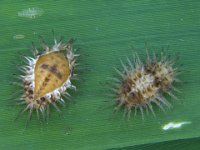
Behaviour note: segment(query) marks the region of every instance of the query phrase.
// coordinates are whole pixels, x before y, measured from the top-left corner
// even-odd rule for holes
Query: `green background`
[[[76,1],[9,1],[0,1],[0,98],[0,149],[93,149],[107,149],[127,147],[130,149],[145,148],[153,149],[161,147],[163,149],[169,145],[183,149],[187,149],[188,143],[192,143],[191,149],[197,149],[199,139],[194,137],[200,137],[200,116],[199,109],[200,73],[199,50],[200,44],[199,40],[200,34],[200,1],[176,0],[171,1],[161,0],[154,0],[106,1],[86,1],[88,0]],[[28,114],[26,113],[15,122],[13,121],[22,106],[14,106],[14,99],[7,99],[20,88],[8,84],[11,81],[15,81],[12,74],[21,74],[17,70],[17,64],[20,64],[22,60],[20,54],[31,56],[30,47],[33,40],[38,48],[41,46],[37,35],[42,35],[49,44],[53,45],[52,28],[55,32],[57,37],[64,36],[66,40],[72,37],[76,38],[75,48],[80,48],[81,57],[78,61],[80,67],[79,76],[80,80],[73,83],[77,86],[77,92],[72,92],[72,98],[73,102],[68,103],[66,107],[62,109],[62,114],[61,118],[54,109],[51,109],[51,115],[48,124],[41,124],[37,119],[35,113],[27,129],[25,127],[26,118]],[[131,56],[136,51],[144,61],[145,57],[145,48],[148,47],[150,51],[160,53],[161,47],[165,48],[169,46],[167,53],[173,55],[179,55],[181,59],[177,62],[184,65],[181,67],[182,73],[179,78],[187,83],[177,86],[183,93],[176,94],[180,101],[175,101],[168,97],[174,106],[171,110],[164,114],[155,106],[156,118],[151,115],[146,116],[143,122],[140,114],[128,121],[122,118],[123,112],[120,112],[113,116],[113,107],[109,107],[111,99],[104,94],[110,93],[107,82],[115,74],[114,67],[122,68],[119,59],[126,61],[126,56]],[[180,122],[182,121],[188,121],[192,124],[184,125],[182,128],[165,131],[162,130],[162,126],[170,122]],[[39,14],[34,17],[30,18],[25,10],[30,8],[37,10]],[[193,138],[195,139],[177,141],[169,142],[170,140]],[[16,39],[16,35],[24,35],[23,39]],[[24,15],[18,15],[24,11]]]

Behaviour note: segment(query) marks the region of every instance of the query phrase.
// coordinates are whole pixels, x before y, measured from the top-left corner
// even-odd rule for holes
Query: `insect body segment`
[[[35,75],[34,84],[35,82],[34,91],[34,98],[36,99],[43,96],[48,93],[60,87],[66,81],[67,81],[70,75],[69,64],[68,60],[65,57],[61,52],[55,52],[51,53],[47,54],[49,55],[44,55],[40,57],[35,66]]]

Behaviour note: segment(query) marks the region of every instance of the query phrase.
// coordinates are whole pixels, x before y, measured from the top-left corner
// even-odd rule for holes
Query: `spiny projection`
[[[24,90],[23,94],[19,99],[19,104],[25,105],[25,107],[20,114],[24,113],[25,111],[29,111],[29,115],[28,120],[30,120],[32,115],[33,111],[37,111],[38,118],[40,118],[40,114],[42,114],[44,120],[49,116],[49,105],[55,106],[56,110],[60,112],[60,110],[57,103],[64,105],[65,102],[63,98],[65,96],[70,96],[67,89],[77,89],[71,82],[71,80],[75,74],[74,73],[74,68],[76,64],[76,60],[79,55],[74,53],[75,49],[74,50],[72,46],[73,42],[73,38],[64,44],[61,39],[57,44],[57,41],[54,37],[54,45],[51,47],[48,46],[44,40],[42,40],[42,46],[44,50],[43,53],[39,53],[38,49],[33,45],[33,52],[34,58],[24,56],[26,64],[27,65],[19,67],[23,74],[18,77],[22,80],[23,90]]]
[[[165,97],[165,92],[169,95],[174,98],[176,98],[172,91],[179,91],[172,85],[180,80],[177,79],[178,70],[174,66],[175,60],[169,60],[167,56],[162,52],[159,58],[155,55],[151,58],[147,50],[147,57],[146,62],[142,62],[139,57],[137,53],[133,56],[133,61],[127,58],[128,65],[125,65],[121,60],[122,68],[123,66],[123,71],[116,69],[117,72],[120,76],[120,78],[115,78],[113,81],[115,82],[115,86],[113,90],[115,94],[115,99],[116,105],[115,110],[119,110],[120,108],[124,108],[124,115],[130,118],[131,113],[133,110],[135,115],[137,114],[137,110],[141,112],[142,118],[144,118],[144,111],[150,112],[155,116],[153,105],[157,105],[164,113],[166,108],[171,108],[172,106],[169,101]]]

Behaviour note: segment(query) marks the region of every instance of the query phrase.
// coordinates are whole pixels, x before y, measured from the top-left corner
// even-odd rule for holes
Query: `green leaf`
[[[190,139],[184,139],[171,141],[156,143],[157,144],[153,143],[141,145],[138,145],[130,147],[119,148],[113,149],[111,150],[136,150],[140,149],[151,150],[156,150],[154,149],[159,150],[171,149],[182,150],[189,150],[187,149],[194,150],[198,150],[200,147],[199,138],[194,138]]]
[[[200,135],[200,119],[199,107],[200,103],[199,99],[200,83],[199,77],[200,71],[199,50],[200,44],[199,40],[200,34],[199,22],[200,12],[200,2],[196,0],[191,1],[181,0],[168,1],[160,0],[148,1],[150,0],[100,1],[91,1],[87,0],[77,1],[67,1],[63,0],[57,1],[50,0],[42,1],[15,1],[9,0],[0,2],[0,83],[0,115],[0,149],[86,149],[107,149],[131,146],[152,143],[197,137]],[[51,46],[53,43],[52,28],[57,38],[64,36],[66,40],[72,37],[76,38],[75,48],[79,48],[81,56],[79,60],[80,66],[79,76],[80,80],[75,83],[77,87],[77,92],[72,92],[72,99],[75,100],[75,104],[72,103],[61,109],[63,113],[60,117],[54,108],[51,109],[51,114],[48,124],[42,124],[37,120],[36,113],[28,126],[25,130],[25,124],[28,113],[26,113],[15,122],[13,121],[22,107],[14,105],[14,99],[8,99],[21,88],[9,85],[9,82],[15,80],[12,74],[20,75],[16,65],[23,61],[19,54],[30,56],[31,42],[35,42],[36,47],[40,47],[38,36],[42,35]],[[107,89],[110,86],[106,84],[115,74],[114,67],[121,68],[120,61],[126,62],[126,57],[131,57],[136,51],[144,62],[146,50],[145,42],[151,53],[152,52],[160,53],[162,47],[166,48],[169,46],[168,54],[175,55],[179,54],[181,56],[177,63],[183,64],[179,78],[186,83],[175,87],[183,92],[175,95],[180,99],[180,102],[168,97],[174,107],[165,114],[164,114],[155,106],[156,119],[151,115],[146,116],[143,121],[140,114],[128,121],[124,120],[122,111],[113,116],[113,111],[114,107],[110,106],[113,100],[105,94],[111,94]],[[178,128],[165,131],[161,127],[171,122],[179,123],[182,122],[191,122]]]

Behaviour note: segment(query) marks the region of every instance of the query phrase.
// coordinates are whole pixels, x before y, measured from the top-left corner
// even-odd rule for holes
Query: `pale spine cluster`
[[[148,54],[147,52],[147,59],[146,64],[143,64],[137,54],[135,54],[132,62],[127,57],[128,66],[121,61],[124,70],[122,72],[115,68],[118,74],[120,75],[121,79],[117,78],[114,78],[115,86],[112,90],[116,95],[116,99],[117,105],[115,109],[116,111],[123,107],[124,109],[124,116],[130,117],[132,111],[134,110],[136,116],[138,109],[141,113],[144,119],[144,109],[148,114],[149,109],[155,117],[155,113],[153,107],[153,103],[157,105],[164,113],[165,111],[164,105],[165,106],[170,109],[172,106],[164,96],[164,92],[176,99],[177,99],[175,95],[170,90],[178,91],[172,84],[179,81],[176,77],[177,73],[175,68],[173,68],[173,61],[167,60],[161,52],[161,56],[160,61],[158,61],[156,55],[152,60]],[[164,84],[164,79],[167,80],[167,85]]]

